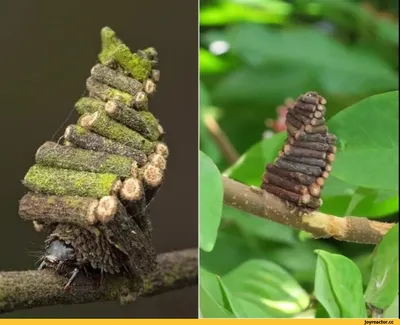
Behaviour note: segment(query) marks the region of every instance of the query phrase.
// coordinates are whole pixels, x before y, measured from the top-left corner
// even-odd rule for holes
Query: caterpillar
[[[148,207],[163,182],[169,153],[164,140],[164,131],[159,122],[149,110],[149,101],[156,91],[160,76],[157,51],[152,47],[132,53],[111,28],[106,27],[101,30],[102,49],[86,83],[88,95],[79,99],[75,104],[75,109],[80,116],[76,124],[69,125],[65,130],[63,144],[47,141],[36,151],[35,164],[29,169],[23,181],[28,193],[19,201],[19,214],[22,219],[32,221],[36,230],[46,232],[45,249],[39,269],[49,268],[69,278],[64,289],[71,289],[72,284],[82,269],[90,276],[100,276],[101,283],[106,274],[123,273],[139,282],[156,267],[156,253],[151,244],[151,226]]]
[[[332,164],[335,159],[336,147],[336,136],[328,132],[325,117],[327,100],[314,91],[310,91],[298,97],[293,106],[289,107],[286,116],[287,137],[284,145],[273,164],[267,164],[263,177],[261,188],[266,191],[294,205],[305,212],[317,210],[322,204],[321,191],[332,169]]]

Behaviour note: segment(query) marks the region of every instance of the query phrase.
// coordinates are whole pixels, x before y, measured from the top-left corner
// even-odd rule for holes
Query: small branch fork
[[[197,248],[183,250],[161,254],[157,256],[158,269],[145,279],[142,292],[137,291],[138,284],[134,280],[121,276],[108,276],[102,285],[95,279],[80,277],[74,284],[71,291],[64,291],[63,288],[67,278],[56,274],[53,270],[0,272],[0,314],[10,312],[14,310],[61,304],[76,304],[105,301],[119,300],[123,303],[131,302],[138,296],[152,296],[185,287],[196,285],[198,277],[198,261]]]
[[[339,217],[322,213],[317,211],[307,214],[300,214],[297,209],[277,197],[258,188],[247,186],[223,176],[224,196],[224,203],[232,207],[246,212],[253,215],[268,219],[272,221],[311,233],[316,238],[333,238],[337,240],[344,241],[367,244],[378,244],[381,238],[396,224],[374,221],[359,217]]]

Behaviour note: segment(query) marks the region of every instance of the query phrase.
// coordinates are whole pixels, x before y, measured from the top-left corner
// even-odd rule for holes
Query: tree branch
[[[231,164],[235,163],[239,159],[239,155],[227,136],[221,128],[215,118],[212,115],[208,114],[204,117],[204,123],[207,129],[215,142],[218,146],[227,162]]]
[[[183,250],[161,254],[157,256],[158,267],[156,271],[144,280],[143,292],[139,293],[137,281],[121,276],[108,276],[100,287],[98,280],[82,276],[77,279],[74,283],[71,291],[64,291],[63,288],[67,279],[51,270],[33,271],[22,271],[0,272],[0,314],[19,309],[61,304],[75,304],[115,300],[120,299],[121,303],[131,302],[138,296],[152,296],[165,292],[197,284],[198,272],[198,265],[197,248]]]
[[[224,194],[224,203],[232,207],[246,212],[253,215],[268,219],[272,221],[311,233],[316,238],[333,238],[337,240],[359,243],[370,244],[377,244],[394,224],[374,221],[359,217],[338,217],[318,212],[313,212],[309,214],[299,215],[298,211],[279,198],[258,188],[250,187],[223,176]]]

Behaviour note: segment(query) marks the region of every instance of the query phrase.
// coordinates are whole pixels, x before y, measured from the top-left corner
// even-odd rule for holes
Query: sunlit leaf
[[[332,254],[321,250],[317,250],[318,257],[317,264],[315,282],[315,295],[318,300],[326,310],[331,318],[367,318],[365,302],[363,296],[362,278],[360,270],[357,267],[351,260],[344,256],[336,254]]]
[[[200,268],[200,310],[204,318],[233,318],[235,317],[230,306],[225,293],[223,287],[221,287],[217,276]]]
[[[200,25],[204,26],[211,25],[213,26],[218,25],[222,25],[246,21],[261,23],[283,23],[286,19],[291,9],[290,5],[280,1],[274,0],[265,1],[259,0],[249,0],[245,1],[233,0],[228,1],[221,1],[220,3],[211,6],[203,7],[200,13]]]
[[[399,310],[398,295],[397,295],[390,306],[384,311],[384,317],[387,318],[393,318],[398,319],[399,317]]]
[[[223,282],[232,294],[232,298],[231,303],[232,307],[244,313],[236,316],[243,317],[259,318],[264,317],[289,317],[302,311],[308,307],[309,303],[309,298],[307,294],[291,276],[291,275],[274,263],[263,260],[251,260],[246,262],[222,277]]]
[[[221,220],[222,208],[223,188],[221,175],[212,160],[202,152],[200,152],[200,173],[201,177],[200,188],[200,246],[204,251],[211,251],[213,248],[216,240],[218,228]]]
[[[352,185],[339,179],[333,175],[330,175],[325,184],[322,194],[323,204],[320,211],[338,216],[344,216],[349,215],[365,217],[384,217],[398,211],[398,195],[397,191],[369,189],[359,187],[356,185]],[[335,161],[332,166],[335,167]]]
[[[214,55],[208,51],[204,49],[200,49],[199,57],[200,63],[200,73],[202,74],[215,73],[221,73],[229,69],[230,65],[230,64],[221,58],[217,56]]]
[[[398,273],[399,246],[398,243],[399,239],[398,228],[398,224],[396,224],[383,238],[376,248],[374,255],[374,259],[371,277],[365,294],[366,301],[376,307],[382,309],[387,309],[398,294],[399,290]]]
[[[332,174],[338,178],[350,184],[375,189],[393,190],[398,192],[398,156],[399,152],[398,131],[398,91],[372,96],[342,111],[329,120],[328,124],[330,132],[339,136],[344,148],[338,151],[334,164]]]

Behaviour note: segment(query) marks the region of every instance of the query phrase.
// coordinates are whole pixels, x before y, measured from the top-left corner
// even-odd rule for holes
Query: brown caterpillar
[[[63,145],[48,141],[40,147],[36,154],[36,164],[29,170],[24,179],[24,184],[29,191],[20,201],[19,214],[24,219],[33,221],[36,230],[48,232],[40,268],[54,268],[57,272],[70,277],[64,288],[69,288],[80,270],[84,269],[87,274],[99,274],[102,280],[104,274],[124,273],[139,280],[156,268],[156,254],[151,245],[151,226],[148,207],[163,182],[169,150],[163,139],[164,131],[158,121],[148,110],[149,99],[155,92],[161,73],[156,68],[159,56],[153,47],[133,53],[119,40],[111,29],[106,27],[101,30],[102,48],[98,63],[91,70],[91,74],[86,83],[89,96],[79,99],[75,106],[76,110],[81,116],[77,123],[66,128]]]
[[[329,134],[324,116],[326,111],[325,105],[327,100],[314,91],[310,91],[303,95],[299,96],[294,105],[288,109],[286,118],[287,136],[284,146],[280,152],[278,157],[273,164],[267,164],[265,172],[263,176],[262,189],[294,205],[303,210],[310,211],[318,209],[321,205],[322,201],[320,197],[325,181],[328,177],[332,169],[332,163],[335,158],[336,149],[335,145],[336,141],[336,136]]]

